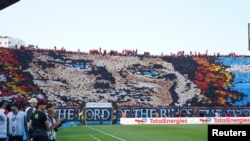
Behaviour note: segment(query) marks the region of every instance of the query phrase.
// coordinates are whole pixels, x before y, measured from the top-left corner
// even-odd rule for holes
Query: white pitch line
[[[96,137],[92,135],[90,135],[93,139],[97,141],[102,141]]]
[[[122,141],[127,141],[123,139],[108,133],[102,131],[89,126],[85,126],[91,129],[101,133],[109,136],[119,140]]]

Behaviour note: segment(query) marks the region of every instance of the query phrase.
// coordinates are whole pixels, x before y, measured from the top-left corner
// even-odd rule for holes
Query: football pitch
[[[66,128],[60,128],[57,134],[57,141],[207,141],[207,124],[178,124],[176,125],[94,125],[74,126]]]

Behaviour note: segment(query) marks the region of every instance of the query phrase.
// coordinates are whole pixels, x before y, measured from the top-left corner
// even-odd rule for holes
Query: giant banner
[[[250,117],[250,107],[226,107],[228,108],[220,107],[182,107],[150,108],[137,108],[139,107],[133,108],[121,108],[121,107],[117,109],[117,120],[118,120],[124,115],[128,118],[151,118],[156,116],[156,113],[158,113],[158,116],[162,118],[169,117],[173,117],[171,118],[178,117],[213,117],[217,112],[220,117],[227,117],[229,112],[231,117]],[[90,107],[92,108],[88,108],[85,112],[85,116],[86,120],[92,121],[99,120],[101,115],[104,120],[108,120],[112,119],[112,115],[113,115],[112,111],[110,108],[98,107]],[[80,120],[79,116],[78,115],[80,111],[80,109],[76,108],[57,108],[57,115],[58,117],[62,117],[68,120],[69,121],[76,121]]]

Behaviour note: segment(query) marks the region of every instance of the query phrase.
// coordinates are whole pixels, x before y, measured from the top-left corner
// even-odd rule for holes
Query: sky
[[[0,11],[0,36],[8,36],[18,38],[24,40],[26,44],[38,45],[39,48],[52,49],[56,46],[59,50],[62,47],[69,51],[76,51],[79,49],[83,52],[87,52],[92,49],[97,49],[101,48],[108,51],[113,50],[121,52],[125,49],[129,50],[133,50],[137,49],[139,54],[143,54],[145,52],[149,52],[153,55],[176,53],[179,51],[183,51],[187,54],[196,52],[205,53],[207,49],[208,54],[220,53],[226,55],[231,52],[241,55],[250,55],[248,44],[248,23],[250,23],[250,0],[20,0],[20,1]]]

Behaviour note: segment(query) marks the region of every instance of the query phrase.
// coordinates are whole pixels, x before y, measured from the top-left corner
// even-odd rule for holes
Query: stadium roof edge
[[[0,0],[0,10],[2,10],[10,6],[19,1],[21,0]]]

